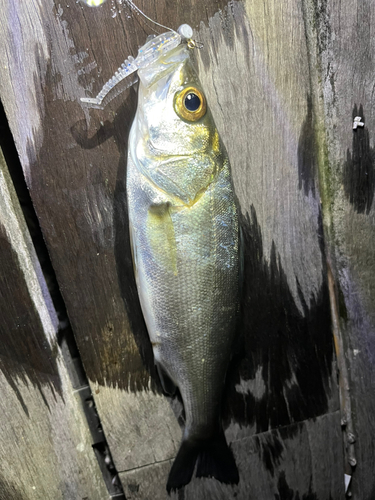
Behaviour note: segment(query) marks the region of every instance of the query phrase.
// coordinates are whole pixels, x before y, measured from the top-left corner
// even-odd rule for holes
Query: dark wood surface
[[[337,314],[343,337],[343,348],[348,370],[348,384],[351,396],[354,450],[357,466],[352,468],[353,475],[352,488],[353,498],[371,499],[375,497],[375,478],[373,472],[375,453],[373,442],[375,427],[373,416],[375,411],[374,385],[375,377],[374,365],[375,297],[375,211],[373,202],[375,186],[374,128],[375,124],[374,103],[374,75],[375,65],[373,45],[375,6],[369,1],[351,3],[350,7],[334,1],[328,1],[320,21],[322,25],[321,57],[322,67],[322,86],[324,93],[324,115],[326,126],[330,170],[325,173],[330,183],[330,213],[332,228],[330,239],[335,270],[338,310]],[[361,116],[364,127],[352,128],[354,116]]]
[[[233,443],[232,447],[237,458],[240,474],[242,479],[237,487],[227,486],[208,479],[195,479],[183,490],[170,496],[171,500],[193,500],[197,498],[223,500],[234,498],[244,500],[273,499],[277,500],[298,499],[344,499],[342,471],[343,464],[341,447],[327,447],[326,444],[341,441],[340,416],[339,411],[318,418],[313,421],[306,421],[247,437]],[[161,500],[166,498],[164,480],[170,469],[172,460],[168,460],[151,466],[142,467],[132,471],[120,474],[127,500]],[[322,455],[322,448],[327,451]]]
[[[101,500],[109,498],[92,446],[92,439],[81,404],[73,393],[73,387],[64,363],[57,336],[58,322],[39,264],[4,158],[0,149],[0,378],[0,401],[1,419],[0,442],[0,500],[79,499],[87,498]]]
[[[245,280],[239,336],[227,381],[224,422],[241,471],[241,487],[224,494],[213,481],[205,481],[214,498],[249,498],[249,492],[269,491],[275,498],[343,499],[344,474],[335,355],[331,324],[333,294],[328,282],[327,260],[348,312],[341,330],[351,367],[352,398],[358,434],[369,420],[374,399],[366,398],[371,389],[371,332],[373,328],[372,294],[374,281],[371,241],[374,235],[371,176],[363,177],[363,168],[372,169],[372,65],[359,64],[355,54],[370,58],[370,28],[355,39],[356,5],[343,12],[335,2],[318,6],[311,0],[224,2],[186,2],[138,3],[151,17],[176,29],[183,22],[190,23],[203,48],[193,54],[207,99],[232,164],[234,184],[241,208],[245,245]],[[103,111],[82,109],[79,97],[95,96],[125,58],[134,55],[152,30],[122,3],[109,1],[97,10],[73,1],[66,4],[16,4],[2,0],[0,48],[6,70],[0,74],[0,92],[18,149],[26,179],[56,274],[109,445],[129,499],[159,491],[162,499],[170,462],[177,450],[181,433],[178,421],[180,406],[163,396],[154,370],[152,355],[135,288],[129,246],[125,185],[127,140],[138,97],[133,87],[117,98]],[[360,440],[360,481],[353,480],[353,491],[366,492],[362,498],[371,498],[371,481],[362,487],[370,458],[370,424]],[[363,104],[367,127],[353,136],[351,125],[354,106]],[[186,498],[203,498],[208,491],[194,483],[185,490]],[[276,447],[277,459],[266,460],[267,454]],[[366,166],[356,158],[365,150]],[[353,177],[352,165],[359,169],[358,178]],[[255,473],[247,473],[250,462]],[[365,17],[363,4],[358,11]],[[271,442],[276,434],[279,445]]]

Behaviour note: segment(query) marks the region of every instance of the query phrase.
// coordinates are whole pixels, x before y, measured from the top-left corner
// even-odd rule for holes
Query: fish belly
[[[128,162],[127,189],[130,228],[135,275],[141,304],[156,361],[179,389],[183,400],[186,415],[185,438],[216,434],[221,427],[220,418],[220,408],[224,381],[234,335],[238,303],[239,261],[238,256],[238,218],[228,163],[224,164],[216,178],[191,206],[187,206],[161,190],[140,173],[129,154]]]

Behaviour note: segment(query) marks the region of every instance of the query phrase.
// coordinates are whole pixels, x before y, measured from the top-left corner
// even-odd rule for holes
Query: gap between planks
[[[259,433],[254,434],[231,441],[230,445],[231,444],[242,442],[253,439],[258,436],[262,436],[267,434],[294,426],[303,424],[311,421],[314,422],[323,418],[339,414],[340,416],[340,409],[320,415],[314,418],[312,418],[294,422],[290,424],[272,429]],[[126,473],[147,468],[156,465],[172,461],[176,458],[174,456],[167,459],[159,461],[155,461],[145,465],[124,470],[118,470],[117,473],[119,474]]]

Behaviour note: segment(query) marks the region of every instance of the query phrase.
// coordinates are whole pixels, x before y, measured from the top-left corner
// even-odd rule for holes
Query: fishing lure
[[[171,51],[185,41],[191,49],[197,45],[192,39],[193,32],[191,28],[188,24],[184,24],[179,27],[178,32],[172,31],[159,35],[158,37],[151,35],[147,43],[139,49],[137,58],[130,56],[121,64],[111,79],[107,81],[99,93],[95,98],[81,98],[82,102],[93,108],[104,109],[106,105],[118,95],[138,81],[137,71],[151,65],[152,63]]]
[[[135,59],[129,57],[95,98],[82,98],[87,105],[102,108],[118,93],[118,85],[130,86],[137,72],[139,79],[137,112],[130,132],[127,172],[127,193],[132,253],[139,298],[153,349],[155,362],[164,391],[171,395],[180,392],[186,417],[181,445],[170,472],[167,485],[168,492],[190,483],[195,467],[197,477],[213,477],[224,483],[238,483],[239,477],[233,454],[226,441],[221,420],[221,408],[225,377],[231,354],[239,301],[239,238],[238,215],[228,158],[208,107],[204,92],[190,60],[190,50],[195,44],[192,40],[192,28],[183,24],[177,31],[168,31],[147,41]]]

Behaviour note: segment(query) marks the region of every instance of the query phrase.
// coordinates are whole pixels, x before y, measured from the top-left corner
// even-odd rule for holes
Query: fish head
[[[139,87],[138,106],[130,140],[130,149],[134,162],[146,177],[167,194],[180,200],[186,205],[191,205],[207,188],[216,177],[226,158],[226,152],[221,142],[201,84],[190,59],[190,50],[182,44],[159,57],[151,64],[139,70]]]

